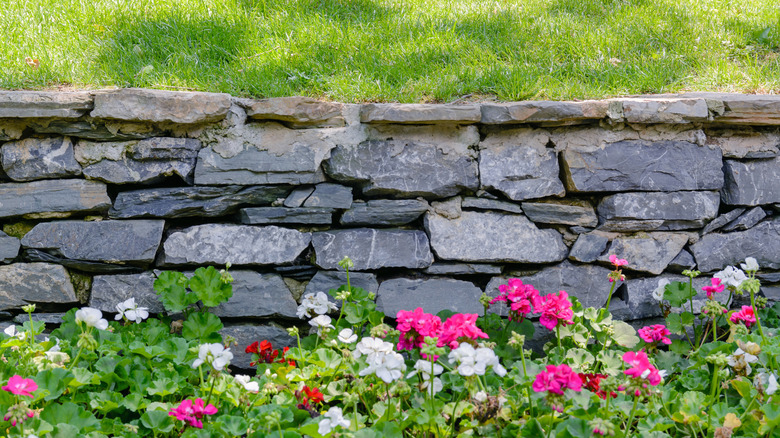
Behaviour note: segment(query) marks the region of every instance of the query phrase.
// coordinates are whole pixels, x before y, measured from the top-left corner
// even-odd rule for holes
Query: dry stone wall
[[[630,322],[660,316],[651,295],[661,279],[677,280],[682,269],[696,268],[709,274],[753,256],[762,267],[763,293],[773,300],[780,297],[780,97],[707,93],[575,102],[530,102],[447,105],[399,104],[347,105],[296,97],[258,100],[233,98],[229,95],[126,89],[77,92],[0,92],[0,317],[11,322],[26,302],[40,303],[40,318],[54,323],[67,308],[87,304],[112,313],[116,304],[132,296],[155,312],[163,311],[151,287],[161,269],[193,270],[199,266],[233,264],[234,297],[216,311],[227,323],[225,331],[245,344],[263,337],[285,345],[290,341],[282,327],[302,323],[294,313],[302,293],[329,289],[346,282],[336,263],[347,254],[355,261],[352,283],[377,293],[379,306],[390,315],[405,307],[483,313],[477,298],[484,292],[494,296],[507,277],[521,277],[545,293],[565,289],[591,307],[605,304],[610,253],[629,260],[627,279],[612,302],[612,311]]]

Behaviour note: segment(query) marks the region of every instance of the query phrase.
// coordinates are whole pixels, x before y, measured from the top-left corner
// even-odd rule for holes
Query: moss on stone
[[[84,304],[88,303],[90,297],[92,282],[92,276],[79,272],[80,271],[69,270],[69,277],[79,303]]]
[[[3,232],[10,236],[16,237],[21,239],[25,235],[37,224],[27,221],[22,221],[20,222],[12,223],[3,225]]]

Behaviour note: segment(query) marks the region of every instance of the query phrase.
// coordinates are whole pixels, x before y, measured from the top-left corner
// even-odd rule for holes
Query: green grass
[[[258,97],[301,95],[348,102],[375,101],[447,101],[473,93],[473,99],[494,98],[501,100],[597,98],[629,94],[689,91],[780,92],[780,7],[771,0],[219,0],[0,0],[0,89],[135,87],[203,90]],[[24,59],[39,59],[40,67],[33,68]]]

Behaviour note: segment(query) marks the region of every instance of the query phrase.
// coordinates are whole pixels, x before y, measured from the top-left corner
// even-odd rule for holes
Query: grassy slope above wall
[[[590,98],[627,94],[699,90],[774,93],[780,91],[780,10],[772,0],[542,0],[513,1],[455,0],[116,0],[3,0],[0,9],[0,88],[33,88],[126,86],[193,89],[256,97],[302,95],[342,101],[447,101],[472,92],[476,97],[495,96],[501,100]]]

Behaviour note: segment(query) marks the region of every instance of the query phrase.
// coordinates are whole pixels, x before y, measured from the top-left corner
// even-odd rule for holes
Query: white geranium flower
[[[751,354],[744,351],[739,347],[732,355],[728,356],[728,364],[737,371],[745,369],[745,375],[749,375],[752,370],[750,364],[758,361],[757,356]]]
[[[484,391],[480,391],[476,393],[473,398],[477,401],[481,403],[487,401],[487,393]]]
[[[326,315],[320,315],[309,321],[310,325],[317,328],[318,336],[328,329],[332,329],[335,327],[331,323],[331,318]]]
[[[486,348],[481,348],[475,349],[469,344],[465,343],[461,343],[457,349],[451,351],[447,358],[455,365],[456,370],[461,376],[484,375],[488,367],[491,367],[495,373],[502,377],[507,373],[506,369],[499,363],[498,359],[493,350]]]
[[[767,372],[759,372],[754,379],[754,384],[758,389],[762,391],[768,395],[772,395],[777,391],[778,387],[777,376],[773,373]]]
[[[138,307],[133,296],[125,301],[116,305],[118,313],[115,317],[115,320],[121,320],[123,317],[130,321],[133,321],[139,323],[148,318],[149,314],[147,307]]]
[[[721,279],[721,282],[727,286],[735,288],[735,289],[739,287],[743,281],[747,280],[747,277],[743,271],[733,266],[727,266],[724,270],[717,272],[713,277]]]
[[[432,396],[443,389],[443,383],[439,377],[431,377],[440,375],[443,371],[443,367],[436,363],[432,363],[423,359],[418,359],[413,368],[413,371],[407,375],[407,379],[414,376],[419,372],[422,378],[421,389],[425,390],[429,388]],[[430,387],[431,382],[433,379],[433,386]]]
[[[4,328],[4,333],[10,337],[14,337],[23,341],[26,337],[27,332],[22,330],[22,331],[17,330],[17,326],[15,325],[10,325],[10,326],[5,329]]]
[[[344,329],[339,332],[338,337],[339,341],[344,342],[342,343],[350,344],[356,342],[357,338],[357,336],[351,329],[347,328],[348,329]]]
[[[359,372],[359,376],[365,376],[370,374],[374,374],[386,383],[390,383],[402,377],[406,369],[405,362],[403,356],[395,352],[389,352],[366,357],[368,358],[368,367]]]
[[[503,377],[506,375],[507,371],[500,363],[498,358],[493,350],[488,348],[478,348],[476,351],[476,360],[479,365],[480,363],[482,370],[486,367],[490,367],[495,373],[501,377]]]
[[[108,327],[108,321],[102,318],[102,312],[98,309],[93,308],[89,307],[85,307],[78,310],[75,314],[75,322],[82,322],[90,327],[94,327],[101,330],[106,330]]]
[[[670,279],[663,278],[658,280],[657,288],[653,291],[652,296],[656,301],[662,301],[664,296],[665,288],[670,283]]]
[[[323,315],[330,311],[334,311],[338,309],[336,305],[330,301],[327,295],[323,292],[314,293],[310,292],[304,295],[301,303],[297,309],[296,314],[300,319],[310,318],[312,314]]]
[[[350,427],[350,422],[344,418],[342,409],[338,407],[331,407],[322,417],[318,424],[318,433],[321,435],[327,435],[336,428],[340,426],[346,428]]]
[[[192,367],[197,368],[204,363],[212,366],[217,371],[223,370],[230,362],[233,358],[233,355],[229,348],[226,349],[221,343],[213,343],[209,344],[201,344],[199,347],[199,353],[198,358],[193,362]]]
[[[255,393],[259,392],[259,383],[256,381],[252,381],[250,376],[246,375],[234,375],[234,380],[244,387],[247,391]]]
[[[364,355],[370,356],[383,354],[393,352],[393,344],[382,340],[381,338],[369,337],[365,337],[356,345],[356,349],[353,353],[353,357],[357,359]]]
[[[756,259],[752,257],[747,257],[744,263],[740,265],[742,269],[748,272],[755,272],[759,270],[759,266]]]

